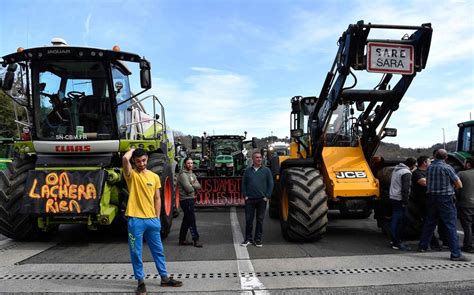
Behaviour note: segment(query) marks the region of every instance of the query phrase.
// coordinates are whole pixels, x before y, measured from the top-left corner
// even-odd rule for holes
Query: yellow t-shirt
[[[144,218],[154,218],[158,216],[155,214],[154,198],[156,190],[162,186],[158,175],[148,170],[145,172],[140,173],[133,169],[129,177],[125,176],[125,178],[129,191],[129,196],[125,216]]]

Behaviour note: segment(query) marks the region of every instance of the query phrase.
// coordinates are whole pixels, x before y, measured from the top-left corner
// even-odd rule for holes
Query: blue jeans
[[[130,253],[135,279],[139,280],[144,278],[142,255],[143,238],[145,238],[147,242],[155,263],[155,265],[161,277],[167,277],[167,273],[165,261],[164,251],[160,235],[161,225],[159,218],[144,218],[128,217],[128,241]]]
[[[179,237],[179,241],[185,241],[188,230],[190,231],[193,241],[199,241],[199,234],[197,230],[196,224],[195,211],[194,213],[195,199],[186,199],[180,201],[180,205],[183,212],[183,219],[181,225]]]
[[[407,208],[402,205],[402,201],[392,200],[393,199],[390,200],[392,207],[391,229],[392,241],[392,243],[397,246],[401,244],[400,231],[401,228],[403,228],[403,223],[405,222],[406,216],[406,209]]]
[[[453,200],[453,196],[432,195],[427,198],[427,212],[428,212],[426,221],[423,226],[419,244],[419,249],[427,249],[439,219],[441,220],[445,227],[446,232],[446,236],[451,253],[451,257],[458,257],[461,255],[457,233],[456,225],[457,213]]]
[[[252,241],[261,241],[262,237],[264,216],[266,208],[267,202],[262,198],[258,199],[249,199],[245,201],[246,228],[245,235],[245,240]],[[255,215],[256,212],[256,219],[257,219],[254,239],[252,239],[253,224],[253,220]]]

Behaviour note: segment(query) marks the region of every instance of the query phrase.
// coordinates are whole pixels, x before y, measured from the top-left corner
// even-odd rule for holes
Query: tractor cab
[[[473,134],[474,130],[474,120],[463,122],[458,124],[459,130],[456,151],[448,153],[447,163],[451,165],[457,171],[463,170],[464,165],[464,161],[469,157],[474,156],[474,138]]]
[[[210,167],[212,175],[221,176],[235,176],[240,175],[243,170],[245,158],[242,152],[244,148],[243,145],[244,136],[212,136],[207,138],[209,147],[210,159]]]

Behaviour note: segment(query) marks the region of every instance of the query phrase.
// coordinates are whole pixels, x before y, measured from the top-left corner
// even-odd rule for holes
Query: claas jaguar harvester
[[[338,50],[331,69],[327,74],[319,97],[293,97],[290,124],[291,133],[290,156],[280,156],[278,161],[272,161],[272,168],[276,184],[271,200],[270,208],[277,208],[279,214],[270,214],[279,217],[283,235],[286,239],[294,241],[311,241],[319,239],[326,231],[328,221],[327,214],[329,208],[337,208],[344,214],[354,217],[366,217],[381,199],[379,180],[375,176],[380,168],[384,166],[380,159],[373,156],[380,142],[386,136],[396,136],[396,129],[386,128],[387,123],[393,112],[397,110],[403,97],[417,73],[425,69],[431,44],[432,29],[430,23],[419,26],[381,25],[360,22],[350,25],[338,40]],[[375,30],[384,33],[400,32],[401,39],[368,39],[369,33]],[[370,79],[376,76],[375,87],[368,89],[357,89],[358,84],[366,87],[367,81],[363,83],[356,76],[356,71],[368,71],[364,75]],[[390,83],[394,77],[398,77],[394,83]]]
[[[156,96],[141,95],[151,88],[150,62],[136,54],[124,52],[117,46],[110,50],[69,46],[61,38],[54,38],[51,46],[26,49],[18,48],[17,52],[4,56],[1,61],[3,76],[0,89],[10,96],[15,103],[16,122],[22,132],[14,143],[15,155],[13,160],[4,171],[0,171],[0,233],[13,239],[30,240],[57,229],[60,224],[86,224],[91,230],[123,222],[128,196],[127,188],[122,176],[121,155],[132,147],[145,149],[149,153],[148,168],[160,176],[162,186],[161,190],[162,208],[161,216],[163,237],[167,236],[170,230],[175,199],[174,173],[176,164],[174,160],[174,144],[171,130],[166,125],[164,107]],[[140,69],[140,91],[133,95],[128,77],[132,74],[127,64]]]

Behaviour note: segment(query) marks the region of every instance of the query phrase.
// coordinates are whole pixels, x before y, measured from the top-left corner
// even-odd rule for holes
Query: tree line
[[[431,156],[433,151],[433,150],[444,147],[442,143],[436,143],[430,147],[422,148],[404,148],[397,144],[381,142],[379,147],[376,153],[376,156],[381,156],[387,159],[398,159],[396,158],[404,159],[408,157],[414,157],[416,158],[422,155]],[[289,142],[289,137],[281,138],[276,137],[278,136],[266,136],[268,137],[257,138],[257,147],[262,148],[273,142]],[[174,131],[175,141],[179,142],[187,148],[191,148],[192,138],[198,136],[190,135],[186,135],[180,131]],[[456,151],[456,141],[451,141],[446,143],[446,150],[451,151]]]

